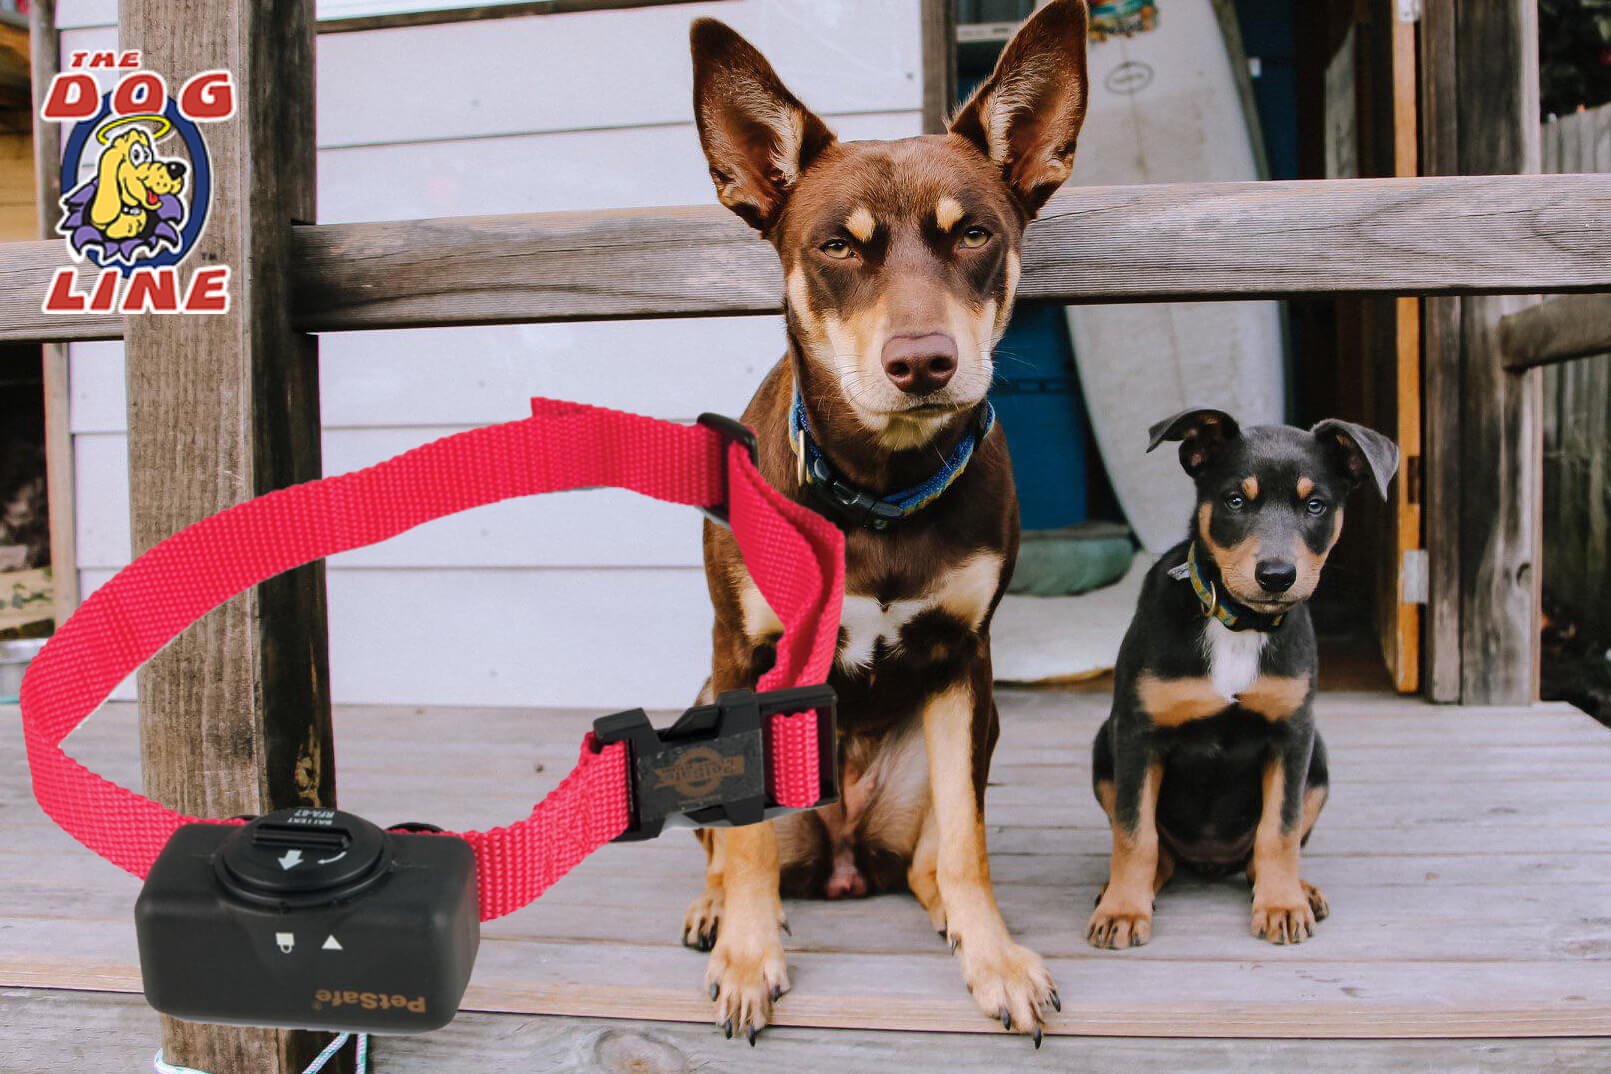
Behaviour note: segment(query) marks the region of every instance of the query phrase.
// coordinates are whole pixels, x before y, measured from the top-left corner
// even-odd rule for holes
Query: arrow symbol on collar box
[[[334,936],[330,934],[322,946],[322,950],[334,950],[339,951],[344,949]]]

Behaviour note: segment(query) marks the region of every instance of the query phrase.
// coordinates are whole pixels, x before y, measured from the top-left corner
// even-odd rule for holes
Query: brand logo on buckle
[[[671,765],[653,768],[656,789],[671,788],[683,797],[689,799],[702,798],[717,790],[723,782],[729,778],[742,776],[745,771],[745,759],[743,755],[724,756],[714,749],[700,747],[687,750]]]

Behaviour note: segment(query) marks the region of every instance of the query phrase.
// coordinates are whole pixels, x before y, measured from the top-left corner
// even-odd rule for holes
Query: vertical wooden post
[[[180,272],[211,263],[231,266],[230,309],[220,316],[129,317],[126,334],[132,534],[136,553],[195,520],[277,488],[320,475],[317,341],[292,329],[289,315],[290,227],[314,219],[314,0],[120,0],[120,47],[142,50],[142,65],[165,76],[172,92],[197,71],[227,67],[237,82],[237,112],[231,119],[202,126],[211,159],[213,195],[205,230]],[[323,569],[317,564],[273,580],[213,611],[145,667],[139,677],[143,768],[147,793],[174,808],[204,816],[255,814],[298,803],[333,805],[335,785],[327,690],[327,652]],[[321,1036],[164,1021],[165,1052],[169,1061],[221,1074],[300,1072],[324,1041]]]
[[[1424,539],[1428,554],[1428,599],[1424,625],[1424,693],[1429,700],[1450,703],[1460,701],[1462,688],[1461,617],[1461,335],[1461,298],[1436,298],[1423,303],[1424,426],[1423,503]],[[1428,175],[1456,174],[1460,170],[1456,33],[1456,0],[1424,0],[1418,41],[1421,76],[1421,174]]]
[[[921,0],[920,10],[921,32],[923,133],[942,133],[955,101],[957,88],[955,0]]]
[[[78,599],[73,445],[69,422],[69,392],[67,346],[48,342],[42,346],[45,417],[45,439],[53,595],[56,621],[61,623],[77,608]],[[59,67],[59,37],[56,29],[54,0],[35,0],[30,12],[31,77],[34,97],[33,130],[36,199],[41,237],[54,238],[54,226],[60,216],[60,127],[39,118],[39,105]]]
[[[1461,508],[1461,567],[1462,701],[1475,704],[1523,703],[1537,698],[1539,666],[1542,442],[1540,378],[1536,370],[1514,374],[1504,369],[1497,322],[1503,315],[1530,304],[1525,297],[1477,296],[1462,300],[1460,323],[1462,346],[1461,397],[1462,443],[1459,476],[1466,489]],[[1491,0],[1456,5],[1458,151],[1461,172],[1467,174],[1537,173],[1541,164],[1536,0]]]

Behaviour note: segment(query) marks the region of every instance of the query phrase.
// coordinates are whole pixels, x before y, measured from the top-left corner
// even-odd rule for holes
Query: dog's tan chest
[[[1162,678],[1143,673],[1136,680],[1137,703],[1153,722],[1162,727],[1177,727],[1190,722],[1218,715],[1234,705],[1272,721],[1284,720],[1298,710],[1309,695],[1311,684],[1309,678],[1261,675],[1231,697],[1226,697],[1209,677]]]
[[[904,627],[922,614],[937,610],[961,622],[970,630],[977,630],[987,614],[999,584],[1003,559],[1000,553],[981,550],[966,556],[956,568],[943,571],[911,598],[888,600],[872,595],[884,579],[854,578],[845,596],[841,620],[842,640],[837,659],[841,670],[849,672],[870,669],[879,653],[899,651]]]

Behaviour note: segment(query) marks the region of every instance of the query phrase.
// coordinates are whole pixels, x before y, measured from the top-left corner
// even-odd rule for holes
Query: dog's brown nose
[[[882,363],[889,380],[905,394],[922,395],[937,391],[947,384],[956,370],[957,352],[955,342],[949,334],[931,333],[926,335],[893,337],[885,343],[882,353]]]

